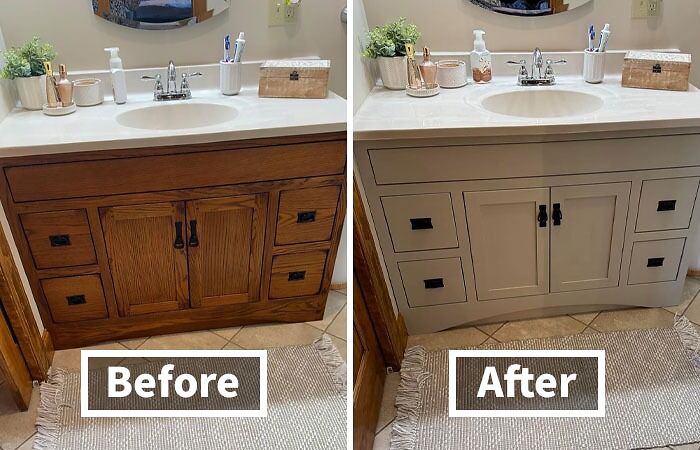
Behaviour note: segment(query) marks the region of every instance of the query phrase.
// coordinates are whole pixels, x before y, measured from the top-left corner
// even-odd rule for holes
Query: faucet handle
[[[548,66],[557,65],[567,64],[567,60],[563,59],[552,61],[550,58],[549,60],[548,58],[547,63]]]
[[[188,80],[190,78],[203,76],[204,75],[200,72],[189,73],[191,74],[184,73],[182,74],[181,89],[180,87],[181,92],[186,93],[190,92],[190,88]]]
[[[528,78],[529,75],[526,67],[527,63],[525,60],[520,60],[519,62],[513,61],[507,61],[506,64],[515,66],[519,66],[520,68],[518,76],[519,81],[523,79]]]
[[[141,76],[141,80],[146,81],[155,81],[155,86],[154,88],[155,94],[162,93],[163,91],[163,87],[160,74],[157,74],[152,76],[148,75]]]
[[[527,62],[523,59],[524,60],[517,61],[513,61],[511,60],[506,62],[506,64],[516,66],[526,66]]]

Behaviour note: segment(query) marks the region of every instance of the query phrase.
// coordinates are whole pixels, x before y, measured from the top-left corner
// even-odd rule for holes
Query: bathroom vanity
[[[82,346],[115,339],[264,322],[296,322],[322,319],[345,215],[346,146],[345,101],[337,97],[295,104],[296,114],[289,114],[289,100],[259,99],[252,89],[233,99],[199,93],[200,100],[156,105],[147,98],[123,106],[105,105],[58,120],[37,113],[13,112],[0,126],[1,201],[43,321],[58,349]],[[213,121],[187,128],[191,121]]]
[[[518,87],[513,77],[498,77],[493,84],[443,91],[433,99],[417,99],[376,87],[355,116],[355,157],[393,294],[411,334],[434,332],[461,325],[634,306],[669,306],[679,304],[692,249],[699,245],[697,196],[700,183],[700,91],[666,92],[621,88],[619,75],[611,75],[602,86],[587,85],[577,76],[562,76],[554,87]]]

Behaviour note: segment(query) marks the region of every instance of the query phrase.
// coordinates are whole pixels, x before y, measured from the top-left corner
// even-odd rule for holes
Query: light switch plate
[[[283,26],[297,22],[296,21],[297,10],[299,6],[298,4],[290,4],[285,0],[269,0],[269,15],[268,26]]]
[[[661,0],[632,0],[632,18],[642,18],[657,17],[661,15]]]

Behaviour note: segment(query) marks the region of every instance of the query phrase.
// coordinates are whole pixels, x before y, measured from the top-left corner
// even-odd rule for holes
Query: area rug
[[[322,336],[313,345],[272,349],[268,350],[268,418],[80,418],[80,373],[52,368],[48,382],[41,385],[41,401],[37,421],[38,433],[33,447],[38,450],[117,449],[151,450],[164,449],[229,450],[292,449],[346,449],[346,364],[328,336]]]
[[[413,347],[406,352],[401,374],[401,381],[396,398],[397,416],[393,426],[391,450],[447,450],[468,449],[472,450],[513,449],[529,450],[594,449],[618,450],[643,449],[700,442],[700,338],[689,321],[682,317],[676,319],[675,329],[657,329],[595,334],[583,334],[567,337],[531,340],[484,346],[480,349],[511,350],[590,350],[601,349],[606,351],[606,418],[448,418],[448,350],[428,352],[423,347]]]

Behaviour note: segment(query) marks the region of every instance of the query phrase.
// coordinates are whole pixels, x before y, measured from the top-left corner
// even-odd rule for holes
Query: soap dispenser
[[[484,39],[485,32],[482,30],[474,30],[474,49],[471,53],[470,59],[474,83],[489,83],[492,79],[492,60],[490,52],[486,49],[486,45]]]
[[[115,103],[120,104],[126,103],[127,99],[126,77],[121,58],[119,56],[119,48],[115,47],[111,48],[106,48],[105,51],[110,53],[110,68],[114,99]]]

